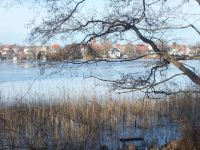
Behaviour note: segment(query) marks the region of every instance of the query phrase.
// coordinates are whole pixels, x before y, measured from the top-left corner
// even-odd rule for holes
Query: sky
[[[12,7],[7,9],[5,8],[0,8],[0,44],[26,44],[26,39],[30,31],[31,30],[27,28],[27,24],[29,23],[32,18],[36,16],[35,12],[31,9],[27,7],[19,6],[15,7]],[[89,0],[90,7],[102,6],[103,4],[103,0],[99,1]]]
[[[28,8],[17,7],[19,8],[10,8],[6,10],[7,9],[0,9],[0,43],[9,44],[14,44],[14,43],[18,44],[23,44],[29,31],[26,26],[27,23],[29,22],[30,18],[34,16],[34,15],[32,11],[27,9]]]
[[[19,6],[17,7],[12,7],[7,9],[5,8],[0,8],[0,43],[3,44],[19,44],[24,45],[22,44],[27,44],[25,40],[28,35],[28,34],[30,31],[31,30],[27,28],[27,23],[36,15],[32,9],[25,7]],[[177,32],[178,37],[174,36],[174,39],[180,39],[183,41],[181,42],[189,43],[193,44],[199,41],[199,36],[197,33],[190,29],[186,29],[188,30],[180,31],[182,30],[178,31]],[[89,5],[92,7],[94,7],[98,6],[101,8],[103,5],[104,0],[99,1],[93,0],[88,0],[90,1]],[[184,9],[195,10],[199,10],[199,6],[198,5],[198,9],[196,9],[197,5],[189,4],[190,7]],[[200,25],[198,25],[198,26],[200,30]],[[198,13],[196,12],[194,11],[194,13]]]

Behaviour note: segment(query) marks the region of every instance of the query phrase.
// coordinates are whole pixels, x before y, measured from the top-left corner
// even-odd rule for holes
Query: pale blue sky
[[[31,30],[27,28],[27,24],[34,16],[35,18],[35,14],[33,10],[27,7],[19,6],[15,7],[12,7],[8,9],[4,8],[0,8],[0,43],[7,44],[26,44],[25,40],[27,36],[30,31]],[[90,7],[99,6],[101,7],[103,3],[103,0],[99,1],[93,0],[88,0],[90,5]]]
[[[4,9],[0,9],[0,42],[3,43],[9,44],[18,43],[23,44],[28,32],[26,25],[33,16],[33,12],[32,11],[25,8],[20,7],[16,8],[12,7],[14,8]]]
[[[29,31],[27,28],[26,24],[33,18],[34,14],[33,10],[20,6],[16,7],[12,7],[8,9],[0,9],[0,43],[7,44],[15,44],[13,43],[20,44],[25,44],[25,40]],[[178,31],[177,34],[177,38],[176,36],[174,37],[175,39],[180,37],[181,34],[182,43],[183,42],[190,43],[194,44],[193,43],[200,41],[200,36],[192,30],[184,30],[184,32],[182,31]],[[186,9],[193,10],[194,13],[200,13],[199,9],[200,10],[198,5],[190,4],[189,7],[184,8]],[[89,0],[90,2],[90,6],[101,6],[103,2],[104,1]],[[200,27],[199,23],[198,22],[197,26]],[[188,19],[192,19],[193,21],[193,17]]]

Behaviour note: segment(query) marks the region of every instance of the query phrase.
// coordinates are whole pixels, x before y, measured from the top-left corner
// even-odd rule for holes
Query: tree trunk
[[[151,40],[150,40],[143,36],[136,26],[134,25],[132,28],[140,39],[144,42],[151,45],[154,51],[163,57],[165,61],[167,61],[173,64],[174,65],[180,70],[187,76],[195,83],[200,86],[200,77],[191,70],[190,69],[186,67],[181,63],[173,57],[168,54],[169,53],[164,52],[159,49],[158,48],[156,44]]]

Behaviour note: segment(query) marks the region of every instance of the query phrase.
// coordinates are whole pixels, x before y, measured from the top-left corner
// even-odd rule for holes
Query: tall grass
[[[54,101],[44,97],[35,97],[35,102],[27,99],[27,102],[15,103],[8,106],[4,104],[3,98],[0,107],[0,149],[58,149],[81,150],[93,150],[98,149],[102,144],[106,144],[108,147],[119,148],[119,140],[120,136],[119,131],[127,128],[135,130],[138,128],[143,129],[150,129],[156,126],[162,126],[167,125],[170,123],[175,123],[183,130],[182,134],[185,139],[190,139],[193,145],[197,146],[199,144],[197,139],[200,138],[198,134],[200,122],[200,101],[198,94],[187,94],[179,95],[163,100],[151,100],[147,99],[141,100],[122,100],[116,101],[111,99],[99,99],[94,96],[92,100],[87,100],[87,98],[83,96],[81,100],[65,99],[58,101]]]

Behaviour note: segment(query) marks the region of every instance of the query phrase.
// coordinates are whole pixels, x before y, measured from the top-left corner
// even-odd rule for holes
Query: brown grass
[[[183,139],[189,141],[194,147],[198,147],[199,143],[200,103],[198,95],[188,94],[190,95],[178,95],[165,100],[151,100],[147,99],[138,101],[134,100],[133,101],[127,100],[115,101],[111,99],[101,100],[94,97],[90,102],[84,97],[80,100],[73,100],[65,99],[58,102],[50,103],[46,98],[37,97],[37,102],[26,102],[14,104],[7,106],[2,103],[0,106],[0,149],[71,149],[84,150],[89,149],[94,150],[99,148],[103,144],[107,142],[105,139],[113,136],[117,132],[122,125],[125,128],[150,128],[159,125],[164,125],[166,120],[177,123],[183,131]],[[119,143],[114,143],[115,145],[119,146]]]

